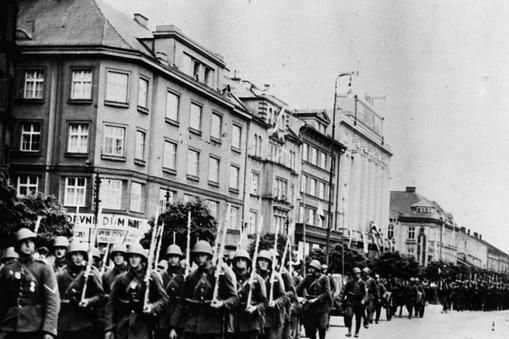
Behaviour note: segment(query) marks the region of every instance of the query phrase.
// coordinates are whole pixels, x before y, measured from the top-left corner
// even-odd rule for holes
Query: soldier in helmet
[[[109,294],[115,278],[119,275],[127,271],[128,267],[126,260],[126,254],[127,250],[125,244],[114,244],[111,249],[109,255],[111,262],[113,262],[113,267],[106,271],[102,276],[102,283],[105,294]]]
[[[311,260],[308,266],[308,274],[304,279],[297,287],[297,293],[302,299],[304,306],[302,317],[302,322],[305,328],[305,332],[310,339],[315,339],[318,331],[319,339],[324,339],[328,328],[329,314],[332,302],[331,295],[330,281],[328,277],[322,273],[322,266],[318,260]]]
[[[222,274],[219,275],[217,282],[217,299],[213,301],[214,291],[216,284],[216,266],[212,262],[213,252],[209,243],[200,239],[195,245],[191,253],[197,268],[190,272],[184,283],[184,292],[186,315],[183,325],[184,329],[184,337],[196,339],[204,338],[208,339],[213,338],[221,338],[224,334],[225,314],[234,310],[237,306],[239,301],[235,287],[235,282],[231,275],[223,268]]]
[[[52,264],[54,272],[57,273],[63,268],[67,265],[67,249],[69,245],[69,241],[67,237],[63,236],[56,236],[53,242],[53,262]]]
[[[13,260],[17,260],[19,256],[18,255],[15,250],[14,247],[8,247],[2,251],[2,253],[0,261],[0,268],[7,263],[13,261]]]
[[[15,249],[19,256],[19,260],[6,263],[0,272],[0,335],[9,338],[34,338],[53,339],[57,334],[57,325],[60,302],[56,277],[51,267],[44,262],[34,258],[36,234],[26,228],[21,228],[16,234],[16,240]]]
[[[59,337],[63,339],[88,339],[98,336],[97,327],[97,312],[106,303],[106,297],[102,285],[99,271],[93,267],[88,277],[85,276],[86,272],[84,263],[87,258],[88,245],[78,242],[72,242],[67,249],[68,264],[57,273],[57,279],[61,300],[61,304],[58,325]],[[83,299],[83,290],[85,286],[86,281],[86,291]]]
[[[378,324],[380,317],[381,313],[381,309],[383,305],[387,291],[387,290],[384,284],[381,280],[379,275],[375,273],[375,279],[377,286],[379,299],[376,301],[375,308],[376,309],[375,324]]]
[[[122,273],[116,277],[113,283],[106,307],[105,318],[105,339],[138,339],[151,338],[154,330],[154,318],[160,315],[168,301],[168,297],[163,287],[160,279],[155,272],[151,272],[148,284],[145,281],[147,266],[148,252],[139,244],[132,244],[127,251],[128,263],[128,270]],[[146,288],[149,288],[148,302],[146,305],[144,299]]]
[[[102,264],[101,252],[100,251],[98,248],[95,247],[90,251],[91,253],[92,266],[99,270],[101,270]]]
[[[232,320],[234,333],[233,338],[244,339],[256,339],[263,330],[263,318],[265,306],[267,302],[266,288],[264,280],[259,274],[255,273],[253,281],[250,281],[251,277],[251,273],[252,261],[248,254],[245,250],[237,250],[232,258],[233,269],[236,275],[237,286],[236,287],[240,302],[239,307],[232,312]]]
[[[353,272],[354,276],[346,283],[343,296],[345,307],[346,305],[344,319],[345,325],[348,329],[346,336],[351,338],[352,332],[352,323],[353,317],[355,314],[355,332],[354,337],[358,337],[364,312],[364,305],[368,297],[365,282],[361,278],[361,271],[359,267],[354,267]]]
[[[160,272],[163,286],[169,298],[169,302],[165,307],[158,321],[158,324],[156,330],[156,339],[161,339],[176,338],[181,332],[181,317],[183,309],[183,300],[182,300],[184,289],[184,270],[180,264],[183,254],[179,246],[174,244],[168,246],[166,253],[167,268]]]
[[[281,278],[278,274],[274,273],[274,281],[271,282],[272,270],[272,261],[277,260],[268,250],[263,250],[259,252],[257,260],[257,272],[265,281],[268,298],[268,303],[265,312],[265,317],[266,321],[263,338],[270,339],[281,338],[284,325],[286,297],[285,293],[284,284]]]
[[[371,271],[367,266],[363,270],[363,279],[366,285],[368,292],[368,298],[365,309],[364,324],[364,328],[368,328],[373,321],[373,315],[374,315],[379,298],[378,286],[375,280],[371,275]]]

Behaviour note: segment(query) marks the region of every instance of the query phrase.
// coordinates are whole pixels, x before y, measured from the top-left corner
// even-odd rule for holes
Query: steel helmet
[[[272,255],[273,258],[278,258],[279,256],[279,252],[275,250],[273,248],[269,250],[269,254]]]
[[[213,252],[211,247],[209,243],[207,241],[201,240],[194,245],[192,252],[192,254],[206,254],[212,257],[213,256]]]
[[[246,259],[250,264],[252,261],[247,251],[241,249],[236,251],[233,257],[233,260],[240,259]]]
[[[166,260],[162,260],[157,264],[157,268],[162,270],[166,270],[168,267],[168,262]]]
[[[59,247],[63,247],[67,248],[69,245],[69,241],[67,237],[63,236],[56,236],[53,242],[53,246],[54,248]]]
[[[360,268],[356,267],[355,268],[354,266],[353,271],[354,274],[361,273],[361,272]]]
[[[147,253],[147,251],[140,245],[142,244],[131,244],[128,249],[127,251],[127,255],[138,255],[146,259],[148,258]]]
[[[28,239],[32,239],[36,238],[36,234],[27,228],[20,228],[16,233],[16,241],[19,242]]]
[[[109,256],[110,258],[116,253],[120,253],[124,255],[125,255],[127,250],[125,245],[123,244],[115,244],[111,247]]]
[[[318,260],[314,259],[316,260],[311,260],[311,262],[307,265],[310,267],[314,268],[318,270],[321,270],[322,269],[321,264]]]
[[[183,257],[183,254],[179,246],[175,244],[170,244],[172,245],[169,245],[166,251],[166,255],[168,256],[172,255],[176,256]]]
[[[370,273],[370,269],[368,267],[364,267],[362,271],[367,274],[369,274]]]
[[[258,259],[264,259],[269,261],[272,262],[273,258],[273,257],[269,251],[265,250],[261,250],[258,254]]]
[[[72,241],[74,242],[71,242],[68,248],[67,254],[69,255],[73,253],[79,252],[83,253],[86,257],[88,250],[88,246],[86,243],[82,243],[77,241]]]
[[[8,247],[2,251],[2,254],[1,259],[4,260],[11,259],[15,259],[19,258],[19,257],[14,248],[15,247]]]

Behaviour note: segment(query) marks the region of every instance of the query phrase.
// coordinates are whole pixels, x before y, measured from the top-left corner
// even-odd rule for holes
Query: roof
[[[293,111],[294,115],[298,116],[300,118],[304,118],[308,117],[310,118],[322,120],[326,125],[330,124],[331,120],[325,109],[294,109]]]
[[[390,198],[390,210],[393,215],[397,215],[401,217],[429,217],[438,219],[444,215],[444,211],[440,205],[434,201],[428,199],[422,195],[416,192],[398,191],[391,191]],[[417,213],[417,211],[411,208],[417,206],[430,207],[434,207],[431,213]]]
[[[29,33],[30,39],[25,39],[17,42],[22,46],[49,46],[84,45],[105,46],[124,49],[135,50],[148,55],[153,55],[138,39],[153,37],[151,31],[143,27],[127,16],[112,7],[101,0],[68,0],[64,1],[44,0],[21,0],[19,3],[20,9],[18,17],[18,28],[24,29]],[[34,25],[33,30],[30,26],[31,21]]]

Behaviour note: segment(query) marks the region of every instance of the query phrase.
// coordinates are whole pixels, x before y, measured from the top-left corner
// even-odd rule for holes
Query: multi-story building
[[[131,19],[99,0],[76,0],[58,1],[42,0],[38,1],[20,1],[18,40],[21,50],[17,72],[13,114],[15,119],[14,144],[11,153],[11,178],[21,195],[39,191],[57,196],[60,203],[71,212],[80,212],[79,222],[90,222],[93,209],[92,196],[94,176],[102,177],[100,195],[104,226],[129,225],[132,232],[145,227],[147,219],[154,216],[164,203],[166,192],[170,191],[173,200],[204,199],[219,222],[223,222],[227,204],[231,205],[232,237],[239,233],[243,203],[247,137],[247,130],[251,116],[241,103],[235,100],[224,83],[225,63],[221,57],[193,41],[174,26],[157,26],[154,32],[148,29],[148,19],[138,13]]]
[[[295,210],[301,165],[300,160],[300,145],[299,128],[303,123],[294,117],[292,113],[288,108],[288,104],[270,93],[269,86],[261,89],[249,81],[233,78],[230,83],[232,91],[248,109],[252,117],[248,130],[246,169],[244,216],[248,233],[254,233],[256,226],[262,217],[262,232],[279,232],[285,234],[294,230],[292,226],[295,221]]]
[[[390,147],[384,142],[383,125],[384,118],[377,112],[372,98],[367,96],[363,99],[351,93],[346,94],[338,94],[336,112],[339,129],[336,133],[336,138],[346,146],[346,152],[341,155],[340,164],[338,208],[336,222],[338,228],[344,230],[344,234],[353,238],[357,244],[362,244],[365,250],[369,248],[380,251],[388,248],[387,235],[389,220],[390,182],[390,162],[392,155]],[[377,232],[373,232],[376,228]]]
[[[403,254],[414,256],[421,265],[427,265],[429,262],[441,260],[447,262],[456,264],[457,260],[456,227],[451,214],[445,212],[439,204],[433,201],[416,192],[416,187],[407,187],[405,191],[391,191],[390,207],[393,221],[389,226],[388,233],[393,240],[395,249]]]
[[[9,149],[11,141],[12,115],[12,91],[14,80],[14,69],[15,59],[18,52],[18,49],[15,43],[17,14],[18,8],[15,0],[7,0],[0,2],[0,173],[3,175],[8,175],[8,161]]]
[[[295,236],[299,247],[299,253],[308,253],[310,248],[317,247],[324,247],[327,243],[327,231],[330,221],[330,246],[341,242],[340,234],[334,224],[334,220],[328,221],[333,217],[337,201],[336,191],[338,163],[340,154],[345,151],[345,146],[333,138],[327,129],[332,121],[325,110],[301,110],[294,110],[293,115],[306,123],[300,129],[300,134],[303,141],[301,155],[302,163],[300,183],[299,219],[296,228]],[[329,215],[329,200],[331,206]],[[330,176],[332,171],[332,182]]]
[[[471,235],[470,230],[465,227],[455,227],[455,236],[457,248],[457,260],[459,264],[463,264],[467,266],[473,266],[484,269],[487,269],[488,251],[488,246],[486,242],[482,240],[482,235],[475,232]]]

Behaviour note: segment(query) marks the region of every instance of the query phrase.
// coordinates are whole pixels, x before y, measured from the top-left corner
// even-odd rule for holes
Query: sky
[[[417,186],[417,192],[437,202],[454,216],[457,223],[479,233],[494,245],[509,253],[509,236],[505,212],[509,210],[509,58],[509,1],[463,1],[389,0],[367,1],[333,0],[105,0],[128,15],[138,12],[148,17],[150,29],[162,24],[173,24],[198,43],[222,55],[231,71],[237,70],[239,76],[260,85],[270,84],[272,92],[288,103],[291,108],[332,108],[335,77],[340,73],[360,70],[352,83],[353,90],[360,95],[385,96],[385,101],[379,103],[380,113],[385,117],[384,128],[385,139],[394,153],[391,163],[391,190],[404,190],[406,186]]]

